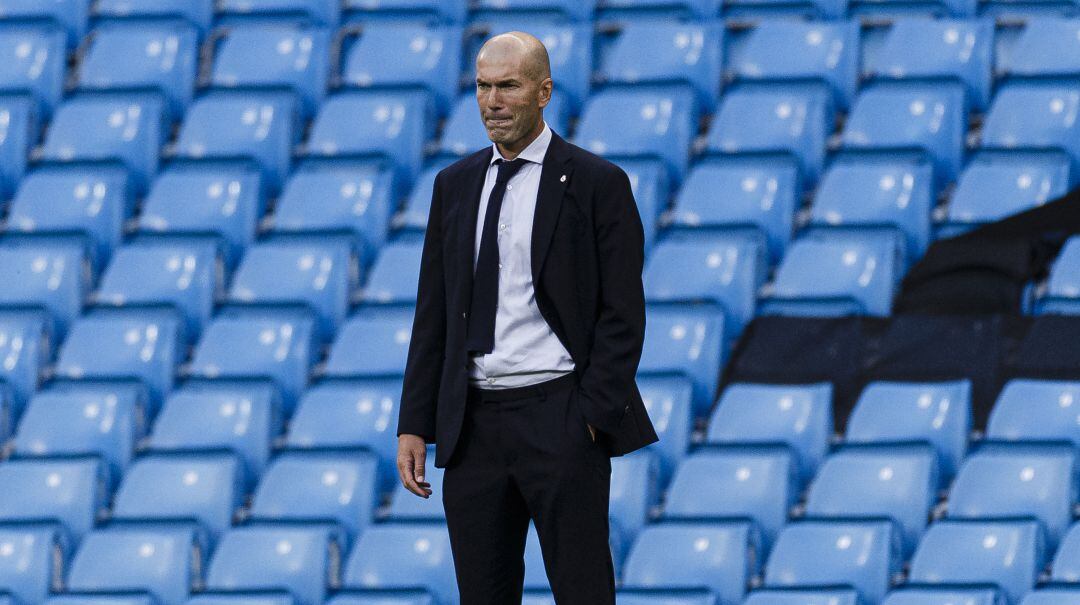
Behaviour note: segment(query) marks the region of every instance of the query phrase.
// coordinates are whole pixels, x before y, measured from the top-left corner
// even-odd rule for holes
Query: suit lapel
[[[465,183],[464,197],[461,201],[465,205],[461,212],[457,212],[459,243],[459,268],[463,286],[461,293],[462,298],[459,302],[465,310],[470,306],[473,276],[474,251],[478,213],[484,183],[493,152],[489,146],[486,153],[481,155],[480,165],[471,171],[470,180]]]
[[[534,288],[538,287],[540,274],[555,228],[564,193],[570,178],[572,167],[569,163],[569,156],[566,142],[552,131],[552,137],[543,163],[536,203],[531,240],[531,269]]]

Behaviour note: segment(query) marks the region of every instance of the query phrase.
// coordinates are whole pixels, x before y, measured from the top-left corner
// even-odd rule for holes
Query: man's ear
[[[550,102],[553,88],[553,82],[551,78],[546,78],[541,84],[539,88],[539,104],[540,108],[544,108]]]

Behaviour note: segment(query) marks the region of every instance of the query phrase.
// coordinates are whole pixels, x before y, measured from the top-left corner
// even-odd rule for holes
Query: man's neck
[[[531,132],[508,146],[501,144],[496,144],[499,151],[503,158],[507,160],[513,160],[539,136],[543,131],[545,123],[543,119],[540,119],[537,124]]]

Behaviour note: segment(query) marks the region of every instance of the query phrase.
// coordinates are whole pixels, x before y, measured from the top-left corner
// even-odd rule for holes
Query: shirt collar
[[[522,152],[518,154],[517,158],[540,164],[542,164],[552,137],[552,132],[544,120],[544,127],[542,131]],[[496,144],[492,144],[493,153],[490,161],[489,166],[498,160],[504,159]]]

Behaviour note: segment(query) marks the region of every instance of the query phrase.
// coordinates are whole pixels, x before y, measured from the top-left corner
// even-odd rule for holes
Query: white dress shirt
[[[516,157],[528,161],[508,182],[500,211],[498,227],[499,271],[494,343],[491,353],[470,355],[470,382],[479,388],[494,389],[524,386],[549,380],[573,371],[574,361],[540,313],[536,303],[531,271],[531,237],[542,166],[552,135],[546,121],[542,133]],[[497,177],[496,161],[504,158],[494,143],[493,152],[481,194],[474,245],[474,272],[479,252],[489,197]]]

